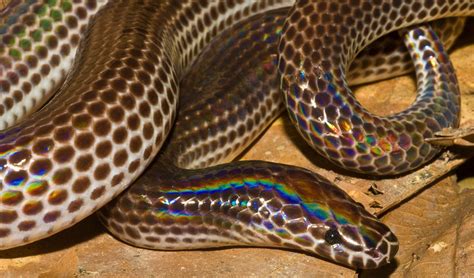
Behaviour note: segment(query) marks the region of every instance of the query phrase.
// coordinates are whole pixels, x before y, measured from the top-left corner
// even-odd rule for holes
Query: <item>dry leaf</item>
[[[435,137],[431,138],[425,138],[425,140],[433,144],[443,146],[458,147],[462,147],[465,149],[474,149],[474,127],[469,127],[465,128],[459,128],[455,129],[451,128],[447,128],[437,133],[435,133]]]
[[[448,178],[426,190],[413,199],[402,205],[384,218],[386,224],[390,226],[397,235],[400,241],[400,251],[396,257],[397,267],[382,268],[376,271],[366,271],[362,273],[361,277],[370,277],[391,274],[391,277],[452,277],[464,274],[474,274],[474,190],[465,190],[460,192],[459,187],[452,178]]]
[[[7,5],[13,0],[0,0],[0,11],[5,8],[7,7]]]

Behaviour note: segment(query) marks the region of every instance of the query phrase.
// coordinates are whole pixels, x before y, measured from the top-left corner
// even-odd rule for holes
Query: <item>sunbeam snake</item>
[[[167,1],[145,0],[112,1],[100,0],[11,0],[0,13],[0,129],[0,249],[6,249],[32,242],[63,230],[110,203],[99,216],[114,235],[137,246],[156,249],[185,249],[229,245],[275,246],[302,250],[331,259],[341,264],[359,268],[374,268],[389,262],[398,250],[398,241],[391,231],[341,190],[322,177],[301,168],[265,162],[239,162],[198,170],[186,170],[177,167],[191,168],[206,167],[231,159],[269,124],[282,109],[278,88],[282,88],[284,102],[292,121],[306,141],[320,154],[345,169],[372,175],[402,174],[426,163],[441,151],[422,140],[444,127],[456,127],[459,120],[459,92],[454,71],[438,39],[429,26],[402,31],[415,64],[418,83],[418,97],[412,106],[403,112],[387,117],[373,116],[359,104],[347,85],[346,72],[357,54],[373,41],[387,33],[418,24],[447,17],[474,15],[474,0],[387,0],[293,1],[287,0]],[[355,67],[354,82],[391,75],[383,65],[375,64],[378,70],[369,71],[362,57]],[[204,80],[184,87],[183,96],[179,98],[179,84],[188,71]],[[138,178],[161,149],[173,126],[177,114],[178,120],[166,149],[143,175]],[[235,28],[225,32],[197,62],[197,68],[188,69],[201,51],[227,28]],[[220,49],[222,67],[216,68],[207,60]],[[114,203],[109,202],[133,183]],[[235,84],[227,88],[221,80]]]

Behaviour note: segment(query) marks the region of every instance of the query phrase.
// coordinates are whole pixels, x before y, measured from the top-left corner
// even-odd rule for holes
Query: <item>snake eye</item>
[[[342,243],[342,238],[340,234],[337,229],[333,228],[330,228],[325,234],[325,240],[328,244],[332,245],[335,244]]]

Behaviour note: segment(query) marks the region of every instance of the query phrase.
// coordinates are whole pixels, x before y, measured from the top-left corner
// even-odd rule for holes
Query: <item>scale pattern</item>
[[[292,1],[269,0],[256,2],[240,0],[218,1],[156,1],[152,0],[104,1],[25,1],[14,1],[2,10],[2,43],[2,69],[2,88],[21,86],[4,90],[20,96],[14,100],[22,104],[8,108],[12,100],[4,101],[3,109],[20,110],[5,114],[4,126],[12,125],[1,134],[0,142],[0,248],[11,248],[48,236],[78,222],[114,198],[136,179],[160,149],[172,127],[178,100],[178,84],[189,65],[210,40],[226,28],[255,14],[292,5]],[[265,206],[274,199],[287,206],[300,206],[300,210],[313,201],[317,206],[327,204],[324,211],[329,212],[322,232],[308,233],[302,239],[296,230],[288,229],[293,237],[279,245],[309,250],[353,267],[376,267],[389,261],[398,249],[395,236],[382,224],[349,199],[346,194],[322,178],[301,169],[259,162],[247,167],[245,163],[214,169],[216,175],[194,172],[201,181],[214,184],[221,203],[232,202],[222,196],[245,185],[248,194],[251,189],[268,190],[274,192],[265,201]],[[401,20],[392,26],[373,28],[360,23],[367,34],[355,35],[356,43],[346,42],[347,55],[338,61],[345,65],[365,45],[383,33],[405,25],[447,16],[469,15],[474,9],[468,2],[458,1],[445,4],[446,9],[424,9],[425,17],[419,20]],[[294,67],[294,60],[288,60],[288,45],[293,45],[291,24],[301,20],[307,1],[299,1],[288,19],[281,47],[284,55],[279,59],[280,70]],[[139,228],[142,220],[128,211],[133,206],[119,200],[114,210],[133,215],[126,220],[136,226],[125,228],[124,240],[149,248],[151,240],[144,245],[141,234],[148,231]],[[28,63],[29,51],[44,58],[39,64],[41,79],[33,91],[24,90],[23,84],[34,82],[35,71],[25,71],[22,64]],[[55,90],[65,75],[64,71],[72,62],[72,68],[56,94],[43,108],[24,120],[19,121],[28,111],[41,105],[47,90]],[[56,51],[68,38],[63,31],[72,21],[78,24],[70,39],[82,37],[79,42],[63,53]],[[138,196],[150,200],[159,193],[169,199],[171,191],[142,190],[145,185],[139,180],[130,192],[150,192],[148,196]],[[442,60],[427,77],[429,86],[437,78],[428,79],[440,68],[452,73],[449,62]],[[185,176],[190,174],[174,168],[165,161],[158,165],[172,177],[178,172]],[[343,231],[345,218],[369,233]],[[275,244],[278,233],[266,226],[264,235],[269,242]],[[234,183],[230,177],[221,181],[220,170],[235,167],[228,171],[240,182]],[[347,239],[359,240],[366,249],[348,245]],[[315,197],[305,189],[317,186],[322,193]],[[40,30],[42,35],[30,50],[27,41],[33,45],[35,31]],[[285,209],[276,209],[274,213],[294,219]],[[271,180],[282,174],[296,178],[289,180]],[[447,83],[456,93],[455,80],[450,76]],[[259,178],[253,184],[245,172],[255,175]],[[162,208],[164,218],[175,209]],[[435,43],[436,48],[427,54],[435,55],[441,48]],[[120,222],[120,218],[111,213],[110,221]],[[253,171],[274,167],[261,175]],[[182,200],[186,194],[198,196],[201,191],[191,193],[184,190]],[[288,75],[284,75],[284,88],[292,87],[285,83]],[[116,224],[115,233],[120,235],[120,226]],[[307,209],[308,216],[319,211]],[[353,216],[347,207],[359,212]],[[170,244],[159,248],[169,248],[173,242],[162,240]],[[80,25],[89,20],[89,28]],[[203,195],[215,196],[203,189]],[[292,184],[304,183],[300,189]],[[182,247],[185,237],[178,238]],[[211,143],[209,148],[214,149],[219,146]],[[187,180],[172,179],[186,184]],[[315,223],[308,222],[307,230]],[[282,203],[289,196],[290,203]],[[367,5],[358,3],[363,10]],[[411,39],[423,38],[421,34]],[[127,199],[127,192],[120,199]],[[336,203],[329,202],[333,196]]]
[[[389,262],[398,251],[398,240],[389,228],[367,212],[361,205],[355,202],[344,192],[324,178],[304,169],[286,165],[257,161],[243,161],[200,170],[187,170],[178,169],[166,171],[167,163],[155,163],[131,188],[101,211],[101,219],[109,231],[121,239],[133,245],[155,249],[199,249],[213,247],[242,245],[276,247],[297,250],[319,255],[345,265],[356,268],[374,268]]]
[[[284,101],[279,90],[278,71],[278,41],[289,8],[284,8],[263,14],[257,15],[226,30],[201,53],[182,81],[181,86],[180,106],[178,110],[178,115],[167,151],[177,166],[184,168],[202,168],[231,161],[241,153],[284,110]],[[378,80],[403,74],[414,70],[412,59],[398,33],[394,32],[377,40],[366,48],[358,55],[350,69],[348,78],[349,84],[356,84]],[[440,38],[444,46],[450,47],[460,32],[450,28],[456,27],[462,29],[465,18],[450,18],[433,22],[432,26],[437,34],[443,34]]]
[[[297,127],[300,133],[313,148],[339,166],[352,171],[375,175],[392,175],[404,173],[420,166],[427,162],[440,152],[440,148],[431,145],[423,140],[445,127],[456,127],[459,121],[460,101],[454,72],[446,72],[440,76],[434,75],[430,83],[440,80],[447,82],[442,86],[427,86],[425,93],[420,92],[414,104],[405,111],[386,117],[382,117],[371,114],[358,103],[347,84],[345,76],[349,65],[360,50],[379,37],[388,32],[411,25],[448,16],[465,16],[473,13],[474,4],[471,0],[459,1],[411,1],[389,0],[366,1],[360,0],[347,0],[332,2],[303,0],[297,2],[288,16],[280,45],[279,71],[282,76],[282,86],[291,120]],[[441,65],[432,65],[441,68],[449,67],[447,60],[440,60]],[[423,68],[417,68],[421,75]]]
[[[133,245],[154,249],[190,249],[238,245],[282,247],[313,253],[356,268],[374,268],[389,262],[399,249],[397,239],[390,230],[353,201],[344,193],[325,179],[306,170],[286,165],[253,161],[227,164],[199,170],[186,170],[172,166],[194,167],[193,161],[199,161],[202,166],[212,165],[221,157],[225,157],[247,141],[251,141],[262,128],[278,115],[282,108],[277,88],[278,82],[276,76],[277,54],[272,43],[278,40],[279,20],[279,10],[256,16],[231,28],[216,38],[201,54],[181,85],[183,105],[179,109],[177,121],[169,142],[160,158],[123,194],[101,211],[101,220],[113,235]],[[420,80],[427,80],[427,84],[420,82],[420,93],[427,89],[436,75],[453,71],[434,34],[430,29],[418,28],[404,35],[417,67],[427,69]],[[229,126],[222,124],[226,120],[233,123]]]
[[[78,1],[55,1],[13,1],[0,12],[0,101],[0,129],[2,130],[16,123],[43,105],[56,91],[61,84],[67,72],[71,67],[80,39],[93,15],[105,4],[105,0],[99,1],[82,0]]]
[[[178,80],[187,66],[211,37],[227,26],[254,13],[282,6],[281,1],[261,1],[257,3],[244,1],[215,2],[175,1],[137,1],[110,1],[100,10],[85,34],[72,69],[59,91],[47,105],[27,119],[3,132],[0,141],[0,180],[0,248],[9,248],[43,238],[70,226],[97,210],[126,188],[146,167],[159,150],[171,128],[175,114],[178,90]]]

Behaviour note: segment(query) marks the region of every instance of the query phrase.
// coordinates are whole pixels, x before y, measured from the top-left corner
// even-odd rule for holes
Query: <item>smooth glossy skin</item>
[[[101,220],[114,235],[133,245],[155,249],[189,249],[235,245],[273,246],[301,250],[318,255],[355,268],[374,268],[389,262],[398,250],[397,239],[390,230],[328,181],[306,170],[285,165],[252,161],[228,164],[200,170],[186,170],[169,166],[202,167],[218,163],[220,159],[233,154],[240,144],[252,141],[264,127],[280,113],[283,101],[278,97],[277,60],[275,44],[284,15],[280,10],[256,16],[225,31],[206,48],[188,73],[181,87],[183,103],[180,107],[176,124],[163,154],[128,191],[101,211]],[[419,79],[437,85],[436,77],[445,75],[453,70],[436,37],[428,29],[419,28],[406,35],[417,68],[427,70]],[[420,81],[420,91],[430,87]],[[215,139],[216,147],[211,147],[208,138]],[[232,121],[231,125],[221,124],[224,120]],[[425,57],[433,68],[426,66]],[[192,102],[198,95],[200,101]]]
[[[0,142],[1,160],[0,248],[9,248],[27,243],[50,235],[76,223],[108,202],[138,177],[161,147],[172,126],[178,97],[178,83],[187,67],[207,42],[225,28],[256,13],[290,5],[290,2],[266,1],[253,2],[243,1],[216,2],[168,1],[110,1],[97,15],[85,35],[71,71],[58,93],[45,107],[27,119],[6,130]],[[69,37],[71,27],[81,34],[79,19],[88,20],[104,2],[87,1],[76,6],[63,5],[68,2],[49,1],[46,5],[22,2],[8,11],[1,31],[5,44],[2,50],[2,72],[8,79],[1,84],[3,89],[11,93],[11,84],[22,86],[14,91],[19,101],[29,98],[15,92],[24,90],[26,95],[39,96],[43,93],[31,89],[42,85],[52,89],[56,83],[44,78],[65,62],[61,55],[69,56],[73,48],[65,50],[69,40],[77,45],[79,35]],[[386,234],[386,226],[374,229],[382,235],[372,237],[378,240],[375,248],[381,248],[373,257],[362,261],[345,256],[337,259],[340,263],[360,267],[375,267],[389,259],[397,249],[384,246],[396,245],[391,234]],[[323,239],[332,246],[341,243],[339,237],[332,232]],[[22,40],[27,33],[40,45],[35,48]],[[23,20],[28,28],[18,28],[16,24]],[[62,79],[63,70],[58,68],[56,79]],[[35,101],[29,99],[27,107],[35,107]],[[4,100],[7,109],[14,100]],[[7,125],[17,119],[6,119]],[[26,16],[29,11],[39,16]],[[333,256],[320,250],[321,255]],[[19,76],[28,78],[20,82]],[[373,241],[368,247],[374,249]],[[30,67],[40,71],[34,73]],[[64,44],[58,38],[65,38]],[[208,144],[212,150],[215,144]],[[340,210],[336,205],[334,211]],[[321,241],[321,237],[313,239]]]
[[[292,166],[258,161],[248,161],[236,162],[199,170],[174,169],[162,160],[154,163],[136,183],[100,212],[101,220],[114,235],[130,244],[146,248],[176,250],[242,245],[276,247],[298,250],[324,257],[340,264],[356,268],[374,268],[389,262],[398,251],[398,241],[390,229],[369,213],[340,189],[324,178],[304,169]]]
[[[277,31],[284,19],[284,12],[276,11],[255,16],[225,31],[204,50],[184,79],[177,120],[164,151],[146,172],[123,194],[100,211],[101,220],[111,233],[130,244],[146,248],[177,250],[242,245],[276,247],[300,250],[327,258],[348,266],[359,268],[371,268],[388,263],[398,250],[398,242],[392,232],[342,191],[322,177],[303,169],[286,165],[256,161],[232,163],[199,170],[185,170],[171,165],[191,168],[216,164],[241,150],[281,113],[283,101],[278,90],[276,54]]]
[[[279,48],[279,71],[282,77],[282,86],[290,118],[306,141],[319,153],[338,165],[352,171],[375,175],[392,175],[405,173],[426,163],[440,152],[440,148],[425,142],[423,138],[432,137],[433,133],[447,127],[457,127],[459,120],[460,102],[454,73],[447,72],[445,76],[435,76],[433,80],[447,81],[446,85],[430,87],[424,92],[420,91],[414,104],[406,110],[391,116],[383,117],[373,115],[361,106],[352,93],[345,78],[347,69],[356,55],[367,45],[388,32],[408,26],[447,16],[464,16],[473,14],[474,2],[470,0],[454,1],[411,1],[389,0],[365,1],[354,0],[331,1],[314,1],[303,0],[297,1],[289,14],[282,33],[282,38]],[[446,65],[439,65],[442,69]]]
[[[106,2],[105,0],[93,1],[82,0],[73,2],[69,1],[23,1],[13,0],[0,11],[0,28],[1,44],[0,53],[1,57],[0,64],[0,130],[10,127],[37,110],[52,97],[64,80],[66,73],[70,70],[81,39],[87,26],[91,19]]]
[[[279,86],[277,70],[278,58],[278,42],[288,9],[284,8],[255,16],[226,30],[207,47],[192,66],[181,84],[180,106],[178,110],[178,119],[170,136],[168,150],[176,165],[183,168],[201,168],[232,161],[245,148],[285,109]],[[350,68],[348,79],[349,84],[357,84],[400,75],[414,70],[412,59],[398,33],[394,32],[389,36],[381,38],[362,51],[354,62],[356,66]],[[432,23],[435,32],[443,34],[443,45],[451,46],[460,31],[451,28],[463,28],[464,19],[449,18]]]
[[[0,248],[9,248],[31,242],[55,233],[76,223],[101,207],[131,184],[152,160],[165,140],[174,120],[178,93],[178,82],[187,66],[215,33],[255,12],[281,7],[282,3],[253,2],[231,3],[227,7],[220,2],[173,1],[165,2],[137,1],[110,1],[96,16],[81,42],[81,49],[67,78],[59,91],[47,105],[30,117],[4,131],[0,140],[1,166]],[[42,21],[42,17],[47,17],[63,3],[51,0],[47,4],[22,2],[5,21],[25,20],[26,12],[33,11],[41,17],[30,21],[54,32],[64,28],[48,26],[55,20]],[[67,8],[76,17],[63,17],[71,26],[78,22],[71,18],[85,18],[97,9],[99,3],[88,1]],[[43,51],[45,47],[32,49],[28,53],[39,56],[50,51]],[[9,56],[4,59],[9,61],[30,56],[26,54],[16,58]],[[6,31],[13,32],[16,25],[12,24]],[[49,47],[56,49],[62,46],[54,43]],[[41,41],[49,42],[48,37],[43,36]],[[16,78],[8,82],[15,83]]]

